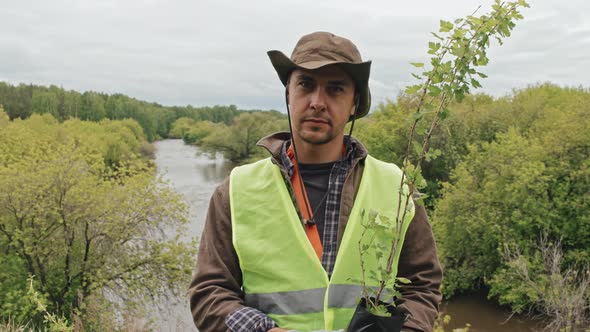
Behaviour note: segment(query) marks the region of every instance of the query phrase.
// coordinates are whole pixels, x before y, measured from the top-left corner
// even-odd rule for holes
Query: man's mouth
[[[307,122],[317,124],[324,124],[329,125],[330,123],[331,122],[325,119],[319,118],[307,118],[303,120],[303,122]]]

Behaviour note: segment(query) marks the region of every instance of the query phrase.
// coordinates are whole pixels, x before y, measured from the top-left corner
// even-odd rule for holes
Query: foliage
[[[50,92],[40,91],[34,91],[31,101],[32,112],[41,114],[44,113],[48,113],[52,114],[55,118],[59,118],[58,107],[58,100],[56,95]]]
[[[393,303],[401,296],[399,287],[410,283],[410,280],[400,277],[391,277],[391,272],[387,270],[386,259],[390,249],[387,244],[391,241],[397,241],[401,233],[402,224],[394,222],[393,212],[388,216],[373,209],[368,212],[361,210],[361,222],[362,232],[358,243],[359,255],[360,253],[361,280],[352,280],[363,286],[363,292],[362,297],[366,300],[368,310],[375,315],[382,316],[389,316],[392,314],[387,310],[386,305]],[[367,285],[377,285],[384,280],[386,284],[384,288],[375,290],[374,288]],[[365,267],[371,262],[376,266],[376,270],[369,270]]]
[[[222,124],[218,124],[208,121],[198,121],[191,126],[183,136],[184,142],[190,144],[199,145],[203,143],[204,139],[211,135],[216,131],[222,130],[222,129],[227,127]]]
[[[76,91],[68,91],[54,85],[48,87],[22,84],[14,86],[0,81],[0,102],[11,119],[25,119],[34,114],[50,113],[60,121],[76,118],[89,121],[133,119],[139,123],[148,141],[152,142],[157,139],[167,137],[175,120],[185,117],[197,121],[208,121],[229,125],[235,117],[242,113],[235,105],[224,106],[218,105],[211,107],[200,107],[196,108],[191,106],[181,107],[177,106],[167,107],[154,103],[138,100],[122,94],[108,94],[91,91],[80,93]]]
[[[583,115],[590,100],[590,93],[580,89],[565,89],[545,85],[523,91],[514,96],[509,106],[514,117],[519,118],[507,132],[496,134],[496,140],[490,143],[480,142],[471,145],[468,154],[451,173],[451,182],[444,185],[443,196],[437,203],[433,219],[442,262],[445,268],[444,290],[446,297],[458,292],[476,288],[488,283],[504,264],[501,254],[505,243],[515,243],[526,253],[533,252],[540,233],[546,233],[551,241],[562,239],[566,265],[587,264],[590,260],[590,208],[587,203],[590,180],[588,153],[590,147],[589,120]],[[522,298],[511,303],[516,309],[531,301]],[[517,284],[505,284],[501,293],[507,292]],[[539,106],[530,107],[532,101]]]
[[[391,238],[389,247],[376,249],[376,254],[387,258],[384,265],[378,267],[378,271],[367,271],[371,273],[378,273],[378,285],[374,302],[368,301],[368,294],[372,292],[365,281],[366,277],[363,272],[363,295],[370,305],[379,304],[382,296],[396,293],[397,279],[395,274],[394,259],[401,249],[407,212],[411,210],[411,199],[414,189],[421,190],[427,186],[421,171],[422,161],[436,158],[440,154],[439,150],[429,151],[430,140],[439,122],[448,117],[449,112],[448,107],[452,101],[459,103],[463,101],[471,86],[476,88],[481,86],[474,76],[485,77],[483,73],[476,71],[475,67],[484,66],[488,63],[486,54],[490,38],[494,38],[501,44],[503,38],[509,37],[515,21],[523,18],[519,11],[520,7],[529,7],[524,0],[502,3],[497,0],[489,14],[477,17],[472,15],[456,20],[452,23],[441,20],[439,32],[443,36],[433,33],[437,41],[429,43],[429,53],[431,57],[431,70],[424,71],[419,75],[412,75],[423,83],[406,88],[406,93],[416,97],[415,111],[411,113],[412,119],[407,142],[404,146],[402,173],[395,213],[395,218],[390,221],[394,229],[394,234]],[[361,238],[359,245],[361,256],[371,246],[363,247]],[[416,68],[424,68],[424,63],[412,63]],[[418,204],[423,204],[421,198],[416,198]],[[373,223],[377,228],[380,224]],[[428,116],[428,121],[422,121]]]
[[[179,117],[177,118],[183,117],[190,118],[196,121],[208,121],[216,123],[222,123],[228,125],[230,125],[234,118],[242,113],[235,105],[223,106],[217,105],[212,107],[205,107],[195,108],[191,106],[184,108],[175,107],[174,109]]]
[[[62,316],[59,317],[56,315],[47,311],[47,306],[44,302],[40,297],[37,291],[34,289],[32,277],[27,280],[29,286],[27,294],[32,298],[33,304],[36,304],[36,309],[39,313],[43,314],[43,322],[49,325],[48,331],[53,332],[70,332],[74,331],[74,327]]]
[[[506,267],[500,270],[490,282],[493,286],[492,295],[498,295],[501,303],[508,303],[513,304],[519,300],[523,301],[517,305],[513,305],[514,310],[518,312],[532,306],[545,317],[549,318],[548,324],[544,327],[544,331],[574,331],[578,328],[588,327],[590,323],[590,263],[579,270],[573,267],[563,268],[563,253],[560,243],[548,243],[546,238],[542,237],[538,246],[538,250],[531,254],[524,255],[518,247],[506,245],[503,257],[506,262]]]
[[[447,328],[451,321],[451,316],[446,314],[440,313],[439,314],[436,320],[433,328],[433,332],[445,332],[445,328],[446,326]],[[471,324],[467,323],[464,328],[453,329],[453,332],[466,332],[470,331]]]
[[[83,120],[99,121],[106,117],[106,112],[104,106],[104,101],[103,97],[96,93],[92,92],[85,92],[82,96],[80,112],[80,119]]]
[[[120,303],[131,306],[172,293],[177,294],[183,291],[185,282],[191,273],[195,244],[179,241],[166,235],[170,230],[185,227],[187,208],[179,195],[173,192],[163,180],[154,176],[155,171],[149,162],[137,155],[144,139],[141,129],[134,121],[103,121],[98,123],[72,120],[60,124],[49,114],[35,115],[28,119],[3,123],[4,114],[0,113],[0,235],[0,249],[3,253],[0,260],[0,319],[12,317],[21,321],[29,320],[38,325],[42,324],[44,315],[40,315],[24,281],[30,276],[35,276],[33,283],[39,301],[46,305],[46,311],[55,317],[66,317],[69,324],[76,315],[88,326],[100,324],[95,318],[88,318],[92,311],[109,311],[109,306]],[[98,303],[103,303],[106,307],[98,308]]]
[[[183,117],[178,119],[173,123],[170,131],[168,137],[177,139],[179,138],[183,138],[188,131],[195,123],[196,122],[192,119],[187,117]]]
[[[208,121],[202,121],[192,122],[188,119],[181,118],[179,122],[174,124],[175,133],[184,133],[183,138],[185,142],[199,145],[202,151],[210,153],[222,152],[225,158],[236,163],[241,163],[259,159],[264,157],[264,151],[256,147],[256,143],[260,138],[277,131],[284,130],[288,128],[287,120],[285,116],[276,112],[244,112],[234,119],[231,125],[216,124]]]
[[[24,120],[34,114],[50,113],[60,121],[76,118],[89,121],[133,119],[139,123],[148,141],[152,142],[157,139],[168,137],[174,122],[181,118],[191,119],[195,122],[206,121],[228,125],[239,115],[245,112],[250,113],[260,111],[258,110],[239,111],[235,105],[224,106],[220,105],[200,107],[194,107],[189,105],[185,107],[175,106],[167,107],[154,103],[138,100],[122,94],[108,94],[90,91],[82,93],[73,90],[68,91],[54,85],[48,87],[22,84],[14,86],[0,81],[0,102],[11,119],[19,118]],[[184,136],[175,131],[171,137],[179,138]],[[280,112],[270,111],[270,113],[280,117]]]
[[[510,95],[495,99],[484,94],[467,95],[462,103],[450,105],[453,111],[433,134],[430,145],[441,152],[440,156],[425,163],[424,176],[433,185],[424,189],[431,200],[426,204],[431,213],[440,258],[444,268],[443,293],[448,298],[454,294],[491,286],[493,294],[517,311],[525,311],[533,305],[535,299],[523,291],[522,284],[507,277],[510,269],[502,256],[504,245],[509,242],[518,244],[527,259],[533,261],[537,240],[541,233],[547,233],[551,242],[561,239],[564,256],[564,268],[586,264],[590,259],[589,242],[590,212],[588,203],[590,139],[590,122],[586,116],[590,99],[590,93],[587,89],[560,87],[549,84],[540,84],[514,92]],[[402,128],[409,123],[405,115],[412,111],[412,96],[400,95],[396,101],[380,105],[377,111],[358,123],[358,135],[377,158],[400,163],[403,149],[401,142],[408,139]],[[531,267],[530,273],[540,273],[540,269]]]

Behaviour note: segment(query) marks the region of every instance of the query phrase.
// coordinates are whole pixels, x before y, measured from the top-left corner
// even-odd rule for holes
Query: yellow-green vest
[[[260,310],[270,317],[282,328],[300,331],[331,330],[346,329],[361,295],[362,272],[360,266],[359,242],[363,228],[361,224],[361,212],[365,215],[365,221],[370,211],[374,211],[394,222],[398,202],[401,171],[397,166],[367,156],[362,178],[339,249],[331,278],[329,278],[306,235],[279,167],[269,159],[236,168],[230,173],[230,197],[233,243],[242,272],[246,305]],[[389,248],[393,232],[392,228],[385,227],[375,232],[375,240]],[[365,271],[376,270],[378,259],[373,255],[363,254]],[[411,201],[400,232],[403,238],[414,213],[414,207]],[[402,245],[395,253],[393,275],[397,275],[397,266]],[[370,231],[362,238],[367,242],[374,236]],[[375,287],[377,282],[368,280],[368,286]],[[401,205],[403,209],[406,195],[404,193]],[[386,254],[380,264],[385,266]]]

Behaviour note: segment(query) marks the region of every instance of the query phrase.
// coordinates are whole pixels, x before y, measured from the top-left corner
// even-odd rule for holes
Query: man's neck
[[[306,164],[317,164],[334,162],[342,158],[343,148],[343,136],[342,136],[324,144],[310,144],[298,138],[294,137],[294,140],[296,145],[298,162]]]

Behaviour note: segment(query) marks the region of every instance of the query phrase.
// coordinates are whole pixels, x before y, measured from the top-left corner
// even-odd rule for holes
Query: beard
[[[333,140],[335,136],[330,132],[331,133],[326,133],[320,137],[307,135],[299,135],[301,139],[305,142],[309,144],[316,145],[322,145],[327,143]]]
[[[297,131],[296,135],[298,135],[301,140],[309,144],[316,145],[320,145],[325,144],[332,141],[337,135],[334,131],[330,121],[328,121],[328,128],[321,128],[325,126],[325,125],[302,124],[301,128]]]

